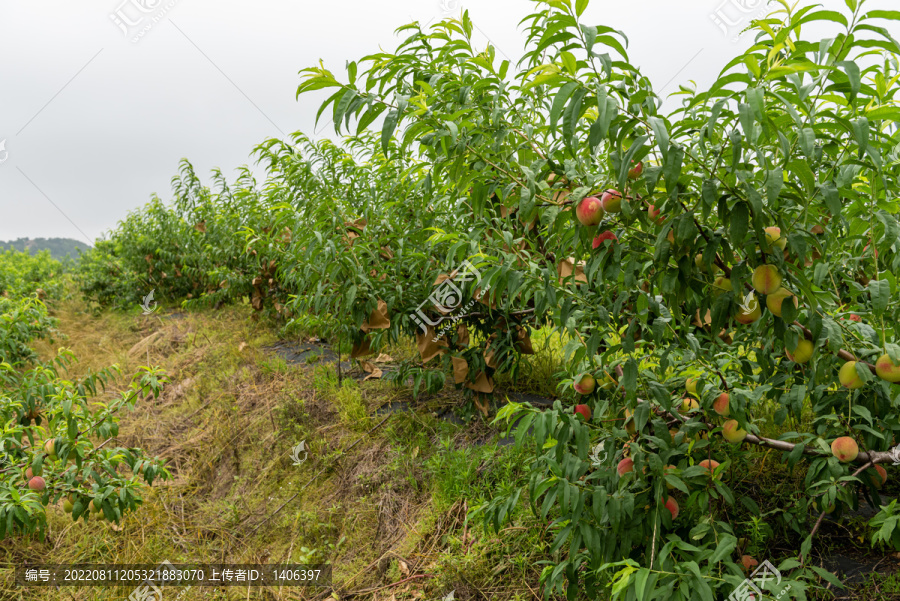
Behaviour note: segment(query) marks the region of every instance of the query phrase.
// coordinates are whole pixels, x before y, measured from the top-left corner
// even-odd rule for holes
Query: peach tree
[[[786,507],[771,508],[780,525],[800,538],[796,556],[777,563],[787,576],[768,591],[803,599],[809,583],[835,578],[809,562],[812,540],[827,513],[857,507],[860,494],[880,507],[879,489],[897,455],[900,349],[896,344],[898,241],[896,92],[900,47],[886,28],[900,12],[866,9],[865,2],[846,0],[843,12],[779,2],[782,8],[753,23],[754,42],[705,91],[683,85],[672,98],[681,105],[667,113],[651,82],[629,63],[625,34],[581,21],[587,1],[549,0],[522,21],[528,35],[527,54],[514,70],[490,48],[474,49],[468,14],[424,30],[416,23],[399,29],[407,36],[395,52],[381,52],[348,64],[346,82],[322,66],[306,69],[298,93],[332,90],[318,114],[330,113],[336,129],[380,127],[377,152],[400,162],[417,156],[416,169],[403,177],[420,177],[434,228],[428,241],[444,275],[466,259],[479,267],[479,287],[465,298],[481,301],[479,290],[491,290],[478,315],[461,318],[441,354],[468,361],[474,354],[459,330],[474,325],[494,334],[511,362],[522,350],[514,333],[549,323],[568,340],[566,401],[550,412],[509,404],[499,416],[518,419],[517,437],[536,450],[529,483],[479,509],[499,530],[523,494],[538,516],[549,519],[557,561],[543,573],[547,593],[609,589],[621,598],[718,598],[743,582],[747,536],[728,516],[737,503],[749,512],[764,513],[750,497],[735,495],[736,467],[747,465],[753,447],[774,449],[789,470],[804,469],[803,488]],[[898,546],[894,503],[873,519],[873,543]],[[408,234],[396,216],[390,225],[398,242]],[[828,32],[820,40],[803,37],[809,28]],[[390,313],[408,314],[408,298]]]
[[[103,390],[118,370],[114,367],[75,378],[67,378],[66,369],[75,359],[70,350],[62,349],[50,360],[42,360],[30,345],[36,338],[50,338],[57,322],[49,316],[42,295],[47,302],[58,301],[64,287],[52,274],[59,274],[60,264],[46,256],[32,259],[0,254],[0,272],[4,273],[7,296],[0,299],[3,312],[0,324],[0,539],[45,531],[47,507],[56,503],[75,520],[88,518],[92,511],[102,519],[118,522],[125,513],[136,509],[142,503],[141,486],[169,476],[161,461],[147,456],[141,449],[116,447],[114,442],[118,435],[118,413],[125,408],[132,408],[139,399],[158,395],[165,378],[156,370],[146,367],[135,377],[127,391],[117,396]],[[45,263],[45,269],[20,269],[33,261]],[[35,273],[43,273],[43,279],[33,277]]]

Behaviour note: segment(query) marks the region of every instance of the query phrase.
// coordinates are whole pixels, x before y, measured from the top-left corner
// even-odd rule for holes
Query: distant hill
[[[49,250],[54,259],[61,260],[68,256],[74,259],[79,257],[79,250],[84,252],[90,249],[88,245],[77,240],[64,238],[40,238],[34,239],[24,238],[20,238],[14,241],[8,242],[0,241],[0,250],[14,249],[20,251],[27,251],[31,254],[35,254],[43,250]]]

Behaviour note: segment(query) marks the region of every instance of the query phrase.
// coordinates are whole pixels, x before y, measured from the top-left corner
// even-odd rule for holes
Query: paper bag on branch
[[[355,359],[373,354],[375,353],[371,348],[369,338],[364,336],[359,342],[354,343],[352,348],[350,357]]]
[[[587,278],[584,272],[585,261],[581,261],[576,265],[574,262],[574,258],[568,258],[561,261],[558,265],[558,272],[560,285],[564,283],[565,279],[573,275],[576,283],[587,283]]]
[[[515,346],[517,351],[522,354],[533,355],[534,352],[530,336],[526,328],[517,325],[517,332]]]
[[[433,341],[436,335],[434,327],[429,325],[426,332],[417,331],[416,336],[417,347],[423,362],[427,362],[436,356],[446,351],[449,346],[446,340],[442,338],[436,341]]]
[[[483,371],[477,375],[475,382],[467,382],[466,387],[474,391],[487,394],[494,392],[494,381]]]
[[[377,308],[371,312],[367,320],[363,322],[361,328],[363,332],[368,333],[374,330],[390,329],[390,318],[388,315],[386,302],[381,299],[379,299],[377,303]]]
[[[451,361],[453,366],[454,376],[454,384],[461,384],[465,382],[469,372],[469,368],[466,360],[461,357],[451,357]]]
[[[457,332],[457,344],[461,347],[466,348],[469,346],[470,340],[468,328],[465,323],[461,323],[458,327]]]

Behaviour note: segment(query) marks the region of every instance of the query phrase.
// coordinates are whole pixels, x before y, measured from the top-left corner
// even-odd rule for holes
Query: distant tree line
[[[27,251],[31,254],[35,254],[43,250],[48,250],[53,258],[57,260],[62,260],[67,256],[76,259],[80,256],[80,252],[84,252],[90,249],[90,246],[77,240],[65,238],[38,238],[34,239],[26,238],[20,238],[14,241],[8,242],[0,242],[0,250],[4,251],[11,249],[19,251]]]

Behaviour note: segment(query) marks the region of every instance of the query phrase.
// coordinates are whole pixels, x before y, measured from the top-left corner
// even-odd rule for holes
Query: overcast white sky
[[[0,0],[0,241],[23,237],[69,237],[91,242],[156,193],[167,201],[179,160],[186,156],[204,178],[216,166],[231,178],[235,168],[248,162],[252,147],[268,137],[280,137],[297,130],[313,134],[315,111],[323,97],[295,97],[299,70],[323,60],[334,73],[341,73],[345,63],[381,48],[395,48],[394,28],[416,19],[424,23],[468,9],[486,45],[488,39],[513,62],[521,56],[524,38],[516,24],[535,7],[529,0],[338,0],[312,2],[308,0],[77,0]],[[713,18],[743,24],[765,12],[764,0],[592,0],[583,20],[622,29],[630,38],[630,58],[667,94],[689,79],[707,86],[727,61],[749,43],[748,38],[732,39],[740,27],[717,26]],[[827,8],[843,7],[842,0],[823,0]],[[890,5],[896,0],[870,0],[872,7]],[[136,42],[131,40],[147,24],[152,27]]]

